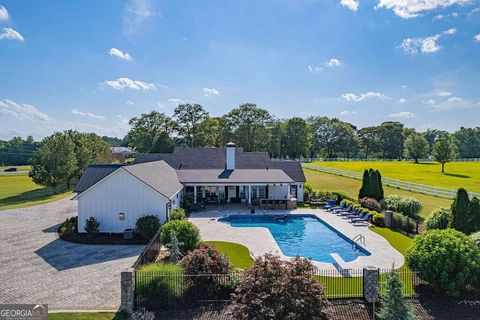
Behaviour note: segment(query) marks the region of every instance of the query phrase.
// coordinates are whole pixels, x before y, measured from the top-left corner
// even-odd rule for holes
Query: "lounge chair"
[[[344,208],[346,204],[345,202],[341,202],[340,206],[335,206],[331,208],[328,209],[329,211],[340,210]]]
[[[362,210],[361,212],[355,215],[352,215],[352,214],[344,216],[345,219],[353,219],[362,218],[369,212],[367,211]]]
[[[324,209],[328,209],[326,210],[333,208],[334,206],[335,208],[336,200],[331,200],[329,201],[328,201],[327,205],[323,206]]]
[[[358,207],[356,207],[352,210],[348,211],[344,211],[336,212],[336,214],[340,215],[338,216],[349,215],[357,215],[358,211]]]
[[[337,213],[346,212],[350,212],[352,210],[353,206],[354,205],[349,205],[347,208],[332,210],[332,213],[337,214]]]
[[[362,223],[364,222],[368,222],[368,221],[372,214],[370,213],[368,213],[364,216],[366,217],[353,219],[349,222],[353,224],[354,224],[362,222]]]

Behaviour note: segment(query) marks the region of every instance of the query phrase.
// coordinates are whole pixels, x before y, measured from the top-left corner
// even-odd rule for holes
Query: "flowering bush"
[[[219,253],[213,246],[201,244],[198,248],[188,252],[181,260],[180,263],[184,270],[188,274],[203,274],[208,273],[217,274],[228,273],[231,268],[231,266],[226,255]]]
[[[377,211],[381,211],[381,206],[379,202],[375,199],[373,198],[369,198],[365,197],[360,199],[359,200],[359,204],[363,207],[365,207],[369,209]]]
[[[323,300],[324,288],[312,275],[314,268],[310,260],[297,257],[289,261],[282,261],[278,256],[267,254],[262,257],[258,257],[251,268],[247,269],[232,297],[232,313],[235,319],[262,319],[266,320],[283,319],[295,320],[312,319],[325,319],[322,309],[325,304]]]
[[[422,203],[419,201],[411,197],[399,195],[389,195],[383,199],[381,203],[383,209],[395,211],[412,218],[416,217],[422,208]]]

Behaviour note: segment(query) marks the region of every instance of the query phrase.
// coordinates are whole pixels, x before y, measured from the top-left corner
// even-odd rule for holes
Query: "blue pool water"
[[[254,216],[233,215],[219,220],[229,224],[233,227],[263,227],[268,229],[279,246],[284,255],[289,256],[299,256],[311,259],[320,262],[334,263],[330,253],[336,253],[340,255],[346,263],[360,256],[370,255],[370,253],[361,247],[354,245],[351,240],[313,215],[297,215],[293,216],[289,215],[286,219],[280,221],[273,218],[273,216]]]

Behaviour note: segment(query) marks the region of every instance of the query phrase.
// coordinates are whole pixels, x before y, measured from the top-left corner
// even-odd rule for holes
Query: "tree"
[[[357,151],[358,141],[355,134],[356,130],[354,126],[335,118],[333,120],[326,117],[309,117],[307,120],[311,128],[313,141],[312,152],[312,157],[316,156],[320,153],[330,158],[335,158],[339,156],[349,157]]]
[[[310,136],[311,132],[307,123],[304,119],[298,117],[294,117],[286,121],[285,128],[285,135],[283,141],[283,153],[291,158],[307,157],[309,154],[311,137]]]
[[[199,138],[197,132],[198,127],[197,125],[208,118],[208,114],[200,104],[180,104],[175,108],[173,117],[176,119],[176,129],[179,134],[185,141],[185,145],[188,147],[200,147]]]
[[[398,122],[392,121],[388,121],[382,123],[378,128],[379,136],[383,158],[390,159],[401,159],[403,154],[404,132],[404,125]]]
[[[468,236],[454,229],[446,229],[444,230],[430,230],[418,235],[414,239],[413,244],[407,251],[405,257],[408,266],[414,271],[418,272],[421,278],[433,285],[439,290],[456,297],[465,285],[472,284],[477,278],[477,274],[480,267],[480,250]]]
[[[422,134],[418,133],[412,133],[406,138],[405,143],[405,157],[414,159],[416,164],[418,163],[418,159],[428,156],[428,143]]]
[[[135,149],[135,151],[143,153],[153,153],[172,152],[174,145],[173,141],[170,136],[171,132],[173,132],[175,125],[171,118],[162,113],[155,111],[153,111],[147,114],[142,114],[140,118],[135,117],[130,119],[129,123],[132,127],[127,134],[126,139],[129,146]]]
[[[449,132],[433,129],[427,129],[427,131],[423,133],[429,145],[429,154],[431,154],[433,150],[433,147],[435,143],[440,137],[447,136]]]
[[[74,150],[76,161],[76,167],[72,175],[67,180],[67,188],[70,188],[70,181],[75,178],[79,179],[86,169],[88,165],[95,163],[110,163],[109,152],[109,145],[99,136],[94,133],[81,133],[77,131],[69,130],[63,133],[70,138],[74,145]]]
[[[480,127],[472,128],[466,128],[462,127],[453,134],[458,152],[458,156],[461,158],[480,158]]]
[[[451,223],[452,217],[452,213],[450,208],[438,208],[434,210],[433,210],[430,215],[426,220],[425,222],[425,226],[426,230],[441,229],[447,229]]]
[[[201,122],[195,125],[192,131],[195,132],[195,144],[199,147],[215,147],[224,146],[227,144],[220,144],[220,134],[222,130],[221,125],[221,119],[216,117],[208,117]]]
[[[42,146],[34,152],[31,160],[32,168],[29,175],[35,183],[52,188],[54,193],[56,195],[58,186],[67,182],[67,179],[74,174],[77,165],[75,156],[74,145],[72,141],[68,136],[61,133],[54,133],[54,134],[42,140]]]
[[[170,238],[171,242],[165,245],[169,248],[170,253],[170,257],[169,259],[171,263],[177,263],[180,259],[182,255],[180,250],[180,246],[184,245],[183,244],[182,242],[179,242],[176,236],[176,233],[174,229],[172,229]]]
[[[452,215],[451,227],[457,230],[468,234],[472,232],[472,227],[473,227],[470,223],[469,215],[470,205],[470,201],[468,193],[465,189],[459,188],[456,196],[453,202],[451,207]]]
[[[286,125],[285,121],[281,120],[274,120],[270,127],[270,141],[268,151],[271,157],[276,158],[280,158],[285,156],[286,154],[284,146],[285,142],[286,134]],[[310,152],[310,150],[307,151]]]
[[[475,232],[480,231],[480,201],[477,197],[473,197],[470,202],[469,207],[469,219],[472,231],[473,232]]]
[[[322,284],[315,279],[312,275],[314,268],[310,260],[297,257],[289,261],[283,261],[278,257],[269,253],[255,259],[253,266],[246,270],[232,298],[232,314],[235,319],[258,319],[269,320],[284,319],[288,320],[321,319],[326,318],[322,311],[325,304],[323,300],[324,290]]]
[[[366,158],[375,156],[381,151],[381,147],[379,131],[379,127],[375,126],[371,126],[373,127],[368,127],[360,129],[357,133],[359,140],[360,148],[363,152]]]
[[[269,136],[269,127],[272,122],[272,118],[270,114],[267,110],[258,107],[254,104],[246,103],[232,110],[227,114],[225,116],[227,126],[232,135],[234,141],[238,146],[243,147],[245,151],[249,152],[254,151],[264,151],[268,150]]]
[[[377,201],[381,201],[384,197],[384,193],[381,178],[380,172],[378,170],[374,170],[370,168],[369,170],[365,170],[363,176],[362,182],[362,186],[359,192],[359,199],[366,198],[364,197],[376,199]]]
[[[444,173],[445,172],[444,167],[445,167],[445,163],[449,162],[455,158],[455,147],[452,142],[450,137],[449,136],[445,136],[440,138],[435,142],[432,153],[432,155],[437,162],[441,163],[442,167],[442,173]]]
[[[369,170],[365,169],[363,175],[362,184],[361,188],[359,192],[358,199],[361,199],[367,197],[367,195],[371,193],[370,190],[370,179]]]
[[[415,319],[414,315],[411,308],[402,293],[403,285],[398,274],[398,271],[393,270],[386,274],[385,286],[385,290],[381,297],[382,308],[378,314],[378,318],[382,320],[408,320]]]

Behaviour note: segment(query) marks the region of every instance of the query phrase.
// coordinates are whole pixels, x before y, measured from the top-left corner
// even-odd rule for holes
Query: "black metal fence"
[[[226,274],[210,274],[188,275],[179,272],[171,273],[148,271],[135,271],[135,308],[153,310],[177,309],[205,304],[222,303],[229,301],[242,276],[242,272],[233,272]],[[317,270],[312,276],[324,285],[325,291],[325,298],[330,299],[359,298],[364,297],[363,278],[363,269],[344,271],[340,274],[335,268],[331,270]],[[403,284],[403,292],[406,297],[415,297],[415,287],[422,282],[417,274],[407,269],[396,270]],[[392,270],[379,270],[379,291],[381,295],[385,290],[386,273]]]
[[[160,251],[161,247],[160,235],[161,229],[159,229],[139,256],[133,265],[132,268],[136,269],[141,266],[148,263],[153,262],[154,262]]]

